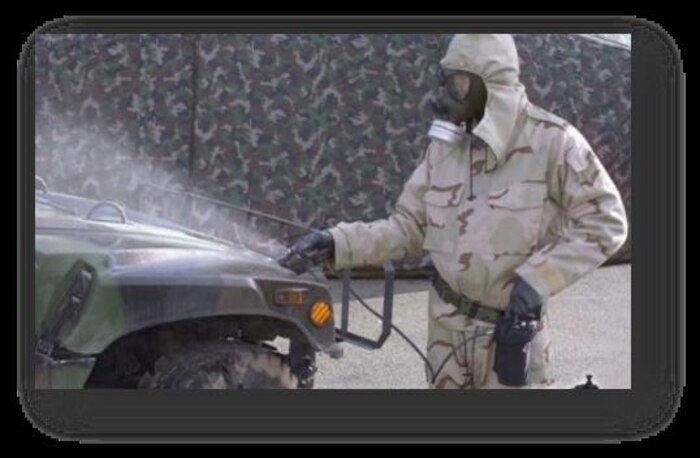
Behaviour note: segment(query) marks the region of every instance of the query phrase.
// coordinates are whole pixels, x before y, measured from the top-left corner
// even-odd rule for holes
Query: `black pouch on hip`
[[[499,383],[508,386],[524,386],[527,382],[530,360],[529,347],[537,332],[537,321],[530,318],[520,318],[507,313],[498,318],[494,331],[494,337],[496,344],[495,358],[493,370],[497,373]]]

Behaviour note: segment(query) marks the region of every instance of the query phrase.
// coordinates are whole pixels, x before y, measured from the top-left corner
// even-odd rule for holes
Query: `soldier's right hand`
[[[294,242],[289,250],[283,258],[279,260],[280,265],[293,271],[298,274],[306,271],[314,265],[318,265],[333,257],[334,255],[335,242],[331,233],[327,230],[315,230],[310,233],[301,237]]]

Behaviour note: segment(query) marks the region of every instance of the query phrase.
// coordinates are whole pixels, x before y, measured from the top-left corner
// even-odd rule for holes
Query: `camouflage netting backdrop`
[[[184,198],[150,186],[193,191],[231,203],[255,209],[315,227],[359,219],[368,221],[388,215],[404,183],[421,158],[428,141],[426,134],[434,116],[428,104],[438,85],[439,63],[451,36],[423,34],[357,35],[39,35],[36,46],[36,173],[47,181],[50,189],[100,199],[117,200],[150,213],[175,219],[226,238],[241,237],[243,232],[232,228],[231,221],[242,221],[243,213],[202,200]],[[621,190],[629,214],[631,207],[630,48],[580,35],[514,35],[521,60],[522,79],[533,102],[567,119],[583,132]],[[297,235],[299,230],[255,218],[247,220],[260,232],[285,237]],[[613,260],[630,260],[629,241]]]

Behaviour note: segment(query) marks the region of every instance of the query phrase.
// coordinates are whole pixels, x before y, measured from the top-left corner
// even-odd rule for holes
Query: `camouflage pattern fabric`
[[[433,116],[428,104],[438,87],[438,69],[451,36],[426,34],[232,35],[127,35],[49,34],[39,36],[36,43],[36,171],[53,190],[112,200],[179,221],[226,238],[238,238],[244,232],[261,244],[267,234],[283,239],[299,234],[299,230],[254,218],[243,218],[242,213],[203,201],[185,201],[182,196],[141,187],[144,183],[197,192],[228,202],[257,209],[315,227],[355,220],[370,221],[390,215],[405,181],[420,162],[428,142],[426,135]],[[630,50],[577,35],[514,35],[522,63],[521,78],[531,101],[563,117],[583,133],[616,183],[630,210]],[[613,259],[629,260],[628,243]]]
[[[368,222],[343,222],[330,229],[335,241],[335,267],[362,266],[429,252],[438,274],[456,292],[493,309],[506,310],[517,274],[536,290],[544,302],[605,262],[623,245],[627,235],[626,214],[619,191],[581,133],[564,120],[532,104],[519,81],[519,63],[514,40],[508,35],[455,35],[440,63],[445,69],[470,72],[482,78],[489,94],[483,117],[464,141],[456,145],[432,141],[423,160],[408,180],[397,202],[396,211],[387,218]],[[455,347],[466,346],[465,336],[479,332],[454,305],[433,298],[430,302],[429,353],[439,361]],[[449,382],[456,387],[478,387],[486,384],[493,347],[481,337],[472,341],[472,351],[478,355],[454,357],[438,388]],[[458,374],[470,369],[476,380]]]
[[[510,389],[515,388],[499,383],[497,375],[493,369],[496,344],[493,339],[494,324],[468,318],[463,314],[455,314],[453,308],[442,301],[432,286],[429,290],[429,338],[427,348],[427,357],[430,367],[426,369],[428,387],[436,389]],[[528,345],[529,357],[528,377],[526,385],[517,388],[541,389],[550,386],[555,380],[548,376],[547,368],[551,358],[551,342],[548,319],[546,313],[539,324],[536,336]]]
[[[158,181],[166,185],[187,178],[191,139],[190,130],[193,103],[192,76],[193,49],[190,38],[174,35],[41,35],[36,44],[36,173],[46,179],[51,189],[104,199],[123,199],[141,182],[152,182],[152,174],[159,173]]]
[[[368,222],[342,222],[330,230],[335,240],[335,267],[361,266],[418,255],[424,250],[428,251],[439,274],[454,291],[501,310],[508,305],[516,273],[527,281],[545,301],[599,266],[621,247],[627,236],[627,221],[620,194],[588,143],[573,126],[529,102],[518,80],[518,61],[512,38],[506,35],[468,35],[455,37],[441,63],[446,69],[459,69],[481,76],[490,92],[483,118],[473,130],[474,136],[456,147],[432,141],[424,159],[408,180],[396,205],[397,210],[387,218]]]

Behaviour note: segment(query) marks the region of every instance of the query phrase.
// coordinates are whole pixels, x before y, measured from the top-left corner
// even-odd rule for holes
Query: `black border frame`
[[[36,30],[28,39],[21,54],[18,69],[18,248],[18,395],[26,416],[34,425],[50,436],[88,441],[101,440],[284,442],[333,442],[355,440],[367,442],[552,441],[614,441],[650,436],[668,425],[679,405],[685,378],[685,140],[684,82],[679,52],[671,37],[658,25],[635,17],[362,17],[239,17],[217,18],[203,17],[159,17],[69,18],[54,20]],[[542,390],[488,391],[378,390],[256,391],[248,392],[104,390],[30,390],[30,340],[33,309],[22,304],[33,299],[33,186],[30,179],[34,171],[34,39],[39,33],[198,33],[293,32],[296,33],[388,32],[621,33],[632,33],[632,113],[633,189],[632,222],[634,226],[632,278],[632,390]]]

